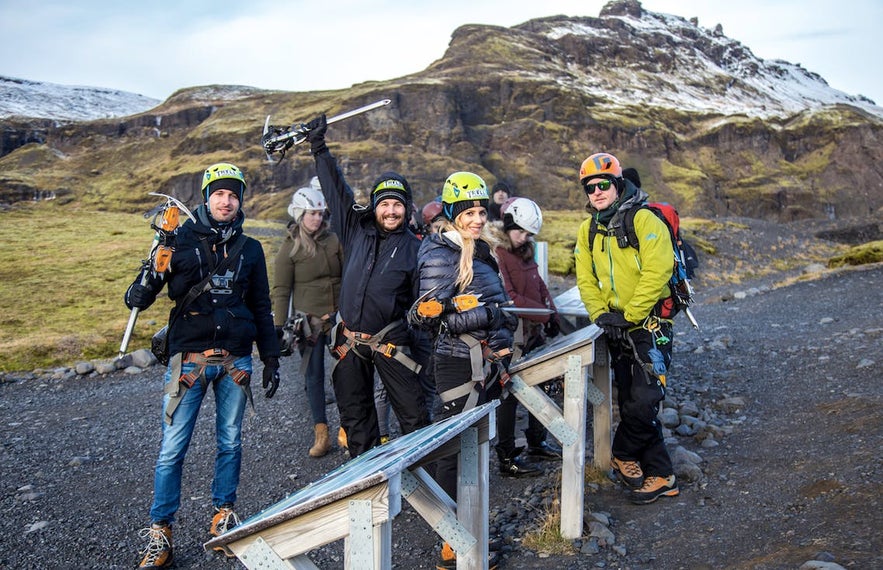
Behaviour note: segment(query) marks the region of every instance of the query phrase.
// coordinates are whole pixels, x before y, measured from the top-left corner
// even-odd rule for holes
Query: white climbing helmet
[[[531,200],[523,197],[513,197],[505,201],[502,205],[500,211],[503,216],[504,228],[508,230],[515,226],[535,235],[539,233],[543,222],[542,213],[538,205]]]
[[[326,202],[321,190],[311,187],[304,187],[296,191],[292,198],[291,204],[288,207],[288,213],[295,221],[299,222],[305,212],[310,211],[319,210],[324,211],[327,207]]]

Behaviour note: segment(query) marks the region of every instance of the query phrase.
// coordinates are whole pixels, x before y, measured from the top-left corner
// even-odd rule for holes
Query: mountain
[[[50,119],[61,121],[86,121],[105,118],[120,117],[144,112],[158,105],[161,101],[133,93],[101,88],[61,85],[0,76],[0,119],[14,116]]]
[[[209,163],[226,159],[244,168],[251,188],[245,207],[251,215],[283,218],[290,193],[312,177],[312,159],[302,147],[295,147],[279,165],[268,166],[258,141],[266,115],[277,125],[303,122],[325,111],[331,116],[380,99],[391,98],[392,105],[330,126],[328,140],[352,186],[363,193],[377,174],[389,168],[406,174],[420,204],[433,198],[449,172],[466,169],[480,173],[489,184],[504,179],[518,194],[534,197],[543,207],[581,209],[586,202],[575,176],[581,160],[596,151],[607,150],[638,170],[653,198],[676,203],[682,215],[722,216],[731,215],[778,220],[875,216],[883,205],[883,110],[868,99],[831,89],[821,77],[792,63],[759,59],[745,46],[725,36],[719,26],[710,30],[682,17],[647,12],[634,0],[617,0],[605,5],[598,18],[553,16],[510,27],[468,25],[457,28],[444,55],[421,72],[387,81],[372,81],[335,91],[295,93],[231,86],[206,86],[180,90],[162,104],[136,115],[60,125],[34,119],[4,121],[0,142],[0,203],[45,195],[107,209],[131,210],[149,204],[148,191],[168,192],[191,202],[198,200],[199,173]]]

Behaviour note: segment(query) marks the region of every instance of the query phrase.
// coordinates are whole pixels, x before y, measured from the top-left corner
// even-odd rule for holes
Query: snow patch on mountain
[[[644,11],[640,18],[629,15],[602,15],[600,19],[618,19],[635,38],[633,44],[651,46],[666,45],[665,55],[674,58],[674,65],[654,66],[652,50],[648,52],[647,60],[613,68],[603,74],[575,63],[568,63],[566,76],[557,78],[558,82],[580,90],[614,106],[650,106],[726,115],[742,115],[764,119],[792,116],[797,113],[838,104],[851,105],[883,118],[883,109],[867,97],[848,94],[830,87],[820,75],[808,71],[799,65],[780,60],[764,60],[753,55],[750,50],[739,42],[726,37],[721,31],[703,29],[681,17]],[[544,34],[550,39],[557,40],[568,35],[591,39],[609,39],[610,30],[577,21],[552,25]],[[666,41],[645,41],[661,34]]]
[[[128,116],[146,111],[158,105],[161,101],[137,94],[105,88],[61,85],[0,76],[0,119],[14,116],[53,119],[61,121],[81,121]]]

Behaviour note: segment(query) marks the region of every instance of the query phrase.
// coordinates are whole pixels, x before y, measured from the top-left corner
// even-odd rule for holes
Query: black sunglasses
[[[596,190],[606,191],[610,189],[612,185],[612,181],[608,180],[603,180],[596,183],[588,183],[584,184],[584,189],[587,195],[592,195]]]

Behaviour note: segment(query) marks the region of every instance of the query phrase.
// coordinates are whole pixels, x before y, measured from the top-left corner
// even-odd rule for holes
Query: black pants
[[[466,358],[446,357],[433,354],[430,363],[438,394],[443,394],[446,390],[458,387],[470,381],[472,375],[470,359]],[[435,465],[435,480],[441,487],[453,500],[457,501],[457,482],[458,460],[457,455],[451,455],[438,460]],[[443,404],[437,422],[462,412],[467,400],[468,395]],[[476,405],[481,405],[488,401],[486,393],[483,388],[476,388],[480,391]]]
[[[331,375],[340,416],[341,427],[346,431],[348,448],[351,459],[378,445],[380,435],[374,399],[374,375],[375,367],[388,395],[390,403],[399,422],[403,435],[412,432],[429,424],[423,394],[416,375],[400,363],[371,350],[365,346],[356,346],[338,362]]]
[[[630,345],[626,342],[611,342],[609,348],[611,354],[620,415],[620,421],[615,433],[612,446],[612,455],[620,460],[639,461],[645,476],[667,477],[673,473],[672,463],[664,443],[661,425],[657,418],[659,404],[664,398],[665,390],[658,378],[645,370],[637,360]],[[656,345],[650,332],[640,329],[630,333],[640,359],[646,363],[652,363],[648,352],[654,347],[662,353],[667,366],[671,360],[671,341],[661,345]],[[668,339],[672,338],[670,325],[664,323],[662,331]]]
[[[516,433],[516,414],[518,402],[517,398],[511,393],[507,397],[502,399],[500,405],[496,410],[496,425],[498,441],[496,447],[498,453],[505,458],[511,458],[515,450]],[[547,431],[539,419],[528,413],[528,426],[525,431],[528,447],[540,446],[546,439]]]

